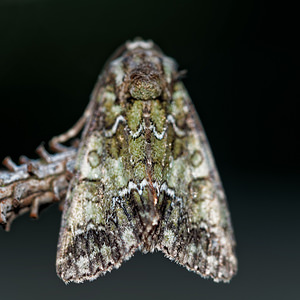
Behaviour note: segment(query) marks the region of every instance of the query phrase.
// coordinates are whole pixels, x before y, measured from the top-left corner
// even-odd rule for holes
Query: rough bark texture
[[[40,205],[50,204],[64,199],[66,194],[70,178],[73,176],[74,163],[77,149],[71,147],[66,152],[49,155],[42,146],[37,149],[38,154],[42,157],[40,159],[32,160],[25,157],[20,158],[21,165],[17,166],[9,157],[2,162],[8,169],[8,171],[0,170],[0,223],[4,226],[5,230],[9,231],[12,221],[18,216],[29,211],[32,218],[37,218]]]

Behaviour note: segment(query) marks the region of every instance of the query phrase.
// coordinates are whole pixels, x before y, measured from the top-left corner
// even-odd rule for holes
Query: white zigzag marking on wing
[[[134,132],[130,130],[129,131],[130,135],[134,138],[135,138],[139,137],[144,128],[145,129],[150,129],[153,133],[156,138],[160,140],[163,139],[167,129],[167,127],[165,124],[164,128],[160,134],[156,129],[155,125],[151,124],[149,127],[145,127],[144,121],[141,125],[140,123],[138,130]],[[121,123],[127,124],[127,122],[123,115],[119,115],[116,120],[111,129],[106,131],[105,132],[105,136],[108,137],[113,137],[113,136],[116,132],[120,123],[123,122]],[[172,115],[168,115],[167,118],[167,123],[171,123],[175,132],[177,136],[182,137],[185,135],[185,132],[178,127],[174,118]]]
[[[166,125],[164,128],[162,132],[160,133],[159,134],[156,130],[156,128],[152,123],[149,128],[146,129],[150,129],[153,133],[156,138],[160,140],[163,139],[164,136],[167,128],[166,129]]]
[[[134,132],[130,130],[129,132],[132,137],[135,138],[139,137],[139,136],[141,133],[144,127],[142,124],[140,124],[138,130],[135,132]]]
[[[110,130],[105,131],[105,136],[108,137],[112,137],[116,132],[120,122],[124,122],[126,124],[127,122],[125,118],[124,119],[123,115],[119,115],[116,120],[114,124]]]
[[[172,115],[168,115],[167,118],[167,119],[171,124],[172,122],[173,128],[175,132],[179,137],[183,137],[185,134],[185,132],[178,127],[177,128],[176,122],[173,116]]]
[[[119,191],[119,196],[113,198],[113,207],[115,206],[115,202],[119,200],[119,197],[123,197],[130,194],[132,190],[136,190],[140,196],[141,195],[142,195],[144,188],[149,185],[148,181],[146,179],[142,179],[144,180],[139,184],[134,183],[133,181],[129,181],[128,186]],[[158,196],[159,196],[161,192],[165,192],[166,194],[179,202],[181,202],[183,198],[176,196],[175,191],[171,188],[169,188],[165,182],[161,185],[159,186],[156,182],[151,185],[156,189],[157,195]]]

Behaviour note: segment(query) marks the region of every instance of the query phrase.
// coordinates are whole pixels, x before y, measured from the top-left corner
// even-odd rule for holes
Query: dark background
[[[26,216],[15,220],[10,233],[0,232],[0,299],[7,299],[178,299],[300,299],[299,274],[300,263],[299,218],[299,171],[300,167],[298,113],[296,105],[299,100],[299,35],[297,27],[297,10],[286,2],[247,1],[193,1],[155,0],[149,1],[51,0],[0,0],[0,158],[10,155],[15,161],[22,154],[35,158],[35,147],[71,127],[83,112],[98,74],[106,60],[120,44],[137,36],[154,40],[167,54],[177,60],[181,69],[188,69],[188,74],[184,81],[200,115],[213,150],[227,194],[238,244],[239,273],[230,284],[214,283],[210,280],[205,280],[166,259],[159,253],[144,255],[138,254],[119,269],[91,283],[65,285],[56,277],[55,268],[56,246],[60,222],[60,213],[55,205],[43,213],[38,221],[32,221]]]

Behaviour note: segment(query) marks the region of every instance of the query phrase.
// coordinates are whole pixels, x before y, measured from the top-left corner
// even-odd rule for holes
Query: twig
[[[4,226],[5,230],[9,231],[12,221],[17,217],[24,213],[30,211],[30,217],[37,218],[40,205],[49,204],[63,200],[67,191],[69,181],[73,174],[76,153],[77,149],[72,147],[61,153],[53,154],[49,154],[42,145],[36,150],[41,157],[40,159],[32,160],[24,156],[20,158],[21,165],[17,165],[8,157],[4,159],[3,164],[7,167],[9,171],[0,171],[0,223]]]

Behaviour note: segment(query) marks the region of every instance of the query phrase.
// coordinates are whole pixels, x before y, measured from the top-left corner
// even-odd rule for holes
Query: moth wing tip
[[[192,267],[188,265],[176,257],[176,255],[173,255],[168,252],[167,249],[157,247],[156,250],[158,250],[164,253],[164,256],[174,262],[178,265],[187,269],[188,271],[193,272],[205,279],[212,279],[214,283],[215,282],[218,283],[220,282],[225,283],[229,283],[236,274],[237,272],[237,260],[234,256],[234,260],[227,271],[223,273],[218,272],[217,276],[210,272],[206,273],[201,272],[199,269],[198,265]]]

